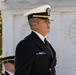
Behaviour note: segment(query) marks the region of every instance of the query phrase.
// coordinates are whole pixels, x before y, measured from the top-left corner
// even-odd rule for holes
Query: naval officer
[[[14,56],[6,56],[8,57],[3,57],[2,60],[3,65],[4,63],[5,70],[4,75],[14,75],[15,69],[15,60]]]
[[[47,41],[46,37],[47,35],[50,31],[50,27],[52,19],[51,16],[51,7],[48,5],[44,5],[33,9],[29,11],[24,14],[24,17],[27,17],[28,21],[29,24],[31,29],[31,33],[18,43],[16,47],[15,58],[15,75],[56,75],[55,67],[56,65],[56,53],[54,49],[51,44]]]

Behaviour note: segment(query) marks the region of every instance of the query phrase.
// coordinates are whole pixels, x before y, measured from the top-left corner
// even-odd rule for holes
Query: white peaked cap
[[[24,14],[25,17],[32,13],[36,13],[45,12],[46,10],[46,8],[50,8],[50,9],[52,8],[48,5],[44,5],[33,9],[29,11]]]
[[[25,15],[22,16],[27,17],[29,18],[27,19],[34,18],[41,18],[46,19],[44,18],[52,20],[51,17],[50,13],[51,15],[51,6],[49,5],[42,5],[44,6],[40,6],[29,11],[23,14]]]

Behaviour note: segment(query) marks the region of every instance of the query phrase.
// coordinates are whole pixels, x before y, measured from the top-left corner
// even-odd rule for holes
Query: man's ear
[[[37,27],[37,23],[33,21],[32,24],[32,26],[36,28]]]

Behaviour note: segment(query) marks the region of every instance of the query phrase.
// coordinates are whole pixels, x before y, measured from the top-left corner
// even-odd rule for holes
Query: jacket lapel
[[[54,56],[50,65],[51,69],[52,68],[57,64],[56,53],[52,46],[51,47],[51,43],[50,46],[54,54]]]
[[[38,36],[38,35],[33,32],[32,33],[32,34],[34,38],[37,45],[44,51],[45,51],[47,56],[49,60],[51,59],[51,55],[50,50],[46,47],[44,43]]]

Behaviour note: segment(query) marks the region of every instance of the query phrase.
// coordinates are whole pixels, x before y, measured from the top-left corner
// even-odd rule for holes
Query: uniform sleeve
[[[15,55],[15,75],[30,75],[31,70],[34,58],[34,54],[32,48],[28,46],[30,45],[24,41],[22,41],[17,45]]]

